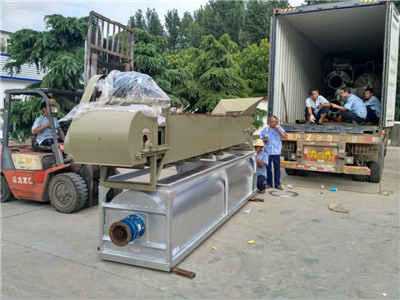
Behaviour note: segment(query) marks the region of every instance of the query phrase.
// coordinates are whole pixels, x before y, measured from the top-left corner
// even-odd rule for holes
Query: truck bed
[[[301,132],[330,133],[337,133],[360,134],[374,134],[379,132],[379,125],[358,125],[341,122],[330,122],[323,125],[312,124],[308,125],[309,124],[304,124],[290,123],[281,125],[283,129],[287,132]]]

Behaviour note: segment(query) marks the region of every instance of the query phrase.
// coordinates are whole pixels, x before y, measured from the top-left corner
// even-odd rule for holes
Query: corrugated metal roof
[[[386,5],[365,6],[359,6],[343,9],[334,9],[285,15],[278,16],[281,18],[285,18],[302,33],[306,36],[326,55],[332,54],[339,55],[365,55],[366,57],[377,56],[382,56],[384,37]]]
[[[33,82],[42,80],[46,73],[40,70],[40,71],[37,70],[36,65],[23,64],[21,67],[21,71],[17,74],[14,72],[12,76],[3,69],[7,61],[10,57],[10,55],[5,54],[1,54],[0,57],[0,73],[1,79],[17,80],[24,81],[31,81]]]

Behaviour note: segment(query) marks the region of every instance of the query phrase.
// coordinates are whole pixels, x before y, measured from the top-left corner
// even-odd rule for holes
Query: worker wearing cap
[[[366,107],[367,111],[367,121],[377,124],[379,124],[379,120],[381,116],[381,103],[378,99],[378,98],[374,96],[374,90],[371,88],[365,89],[364,96],[366,100],[364,103]]]
[[[326,115],[329,111],[329,107],[330,105],[329,103],[323,96],[319,95],[319,91],[313,88],[309,90],[309,98],[306,99],[305,118],[306,119],[308,123],[312,123],[316,122],[320,125],[323,124],[323,121]]]
[[[265,192],[266,170],[266,166],[268,163],[268,156],[267,154],[264,150],[263,152],[264,144],[263,140],[259,139],[257,139],[253,146],[254,146],[255,149],[257,153],[257,161],[256,159],[257,165],[257,190],[258,188],[260,194],[264,194]]]
[[[38,144],[42,146],[50,146],[54,143],[53,138],[52,131],[50,126],[49,115],[46,104],[46,102],[42,102],[40,107],[43,112],[43,114],[34,121],[31,132],[33,135],[37,135],[36,138]],[[63,142],[64,135],[58,123],[57,119],[53,116],[53,121],[56,132],[58,136],[58,142]]]
[[[274,187],[280,190],[283,190],[280,180],[281,176],[280,171],[280,158],[282,147],[282,143],[281,139],[287,139],[287,134],[283,128],[278,125],[278,121],[276,116],[270,116],[269,119],[269,125],[261,131],[260,137],[264,143],[264,151],[266,151],[268,155],[269,159],[267,166],[267,188],[273,188],[272,163],[274,166]]]
[[[355,95],[351,93],[351,88],[347,87],[341,90],[341,97],[347,100],[344,106],[341,106],[330,102],[330,106],[336,108],[340,110],[341,116],[344,122],[358,124],[363,122],[367,122],[367,111],[366,107],[364,103],[360,98]]]

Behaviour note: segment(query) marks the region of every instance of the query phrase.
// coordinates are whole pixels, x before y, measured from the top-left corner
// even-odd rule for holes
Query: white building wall
[[[5,63],[12,59],[10,55],[1,53],[0,56],[0,92],[1,98],[0,105],[0,109],[4,109],[4,91],[8,89],[21,89],[25,88],[30,84],[41,81],[46,73],[37,69],[36,65],[25,64],[21,66],[21,70],[18,74],[14,72],[12,75],[4,70]]]

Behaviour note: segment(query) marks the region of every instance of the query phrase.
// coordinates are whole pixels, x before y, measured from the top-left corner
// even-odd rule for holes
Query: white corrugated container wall
[[[313,43],[286,20],[278,17],[276,27],[275,66],[273,91],[273,114],[277,116],[281,122],[285,120],[285,110],[282,89],[282,81],[284,85],[286,100],[288,116],[288,120],[291,121],[304,118],[304,113],[305,101],[308,96],[307,91],[313,87],[320,89],[322,84],[321,75],[321,64],[323,56],[321,52]],[[303,72],[306,70],[315,70],[315,72]]]

